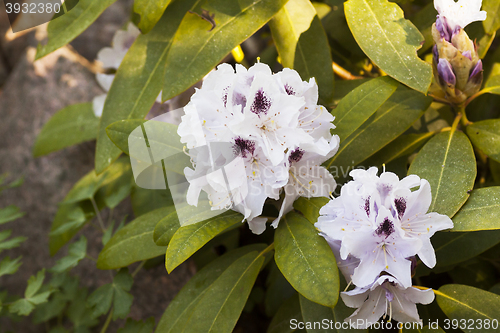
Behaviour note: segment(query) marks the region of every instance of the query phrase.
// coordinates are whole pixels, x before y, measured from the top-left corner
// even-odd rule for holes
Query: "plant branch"
[[[335,74],[344,80],[352,80],[361,79],[364,78],[360,76],[356,76],[351,73],[336,63],[334,62],[332,62],[332,67]]]
[[[103,327],[100,332],[101,333],[105,333],[111,321],[114,309],[115,308],[112,308],[108,315],[108,317],[107,317]]]
[[[90,199],[91,201],[96,214],[98,221],[103,232],[105,232],[106,229],[105,229],[103,221],[96,203],[94,198],[93,197]]]
[[[131,275],[133,277],[135,277],[138,273],[143,267],[146,262],[146,260],[145,260],[141,262]]]

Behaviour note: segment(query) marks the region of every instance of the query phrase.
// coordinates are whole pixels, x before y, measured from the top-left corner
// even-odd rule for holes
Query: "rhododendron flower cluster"
[[[189,152],[194,169],[186,167],[185,175],[189,183],[187,202],[192,205],[197,205],[201,190],[206,192],[213,210],[230,208],[243,214],[253,232],[259,234],[265,230],[267,218],[260,217],[266,199],[282,200],[279,215],[272,225],[276,227],[282,215],[291,210],[293,202],[298,196],[327,196],[337,187],[334,178],[321,164],[336,153],[339,143],[339,137],[331,134],[334,118],[325,107],[318,105],[318,88],[313,78],[308,82],[303,81],[295,70],[287,69],[274,74],[266,64],[258,63],[248,69],[236,64],[236,70],[228,64],[222,64],[205,78],[201,89],[196,90],[189,104],[184,108],[185,114],[178,129],[178,133]]]
[[[339,261],[338,266],[346,278],[357,287],[353,290],[342,293],[342,298],[347,306],[358,308],[353,315],[345,320],[356,322],[360,318],[366,323],[375,323],[384,313],[401,322],[420,321],[416,308],[416,303],[428,304],[435,298],[432,290],[422,290],[412,287],[411,276],[417,256],[427,266],[431,268],[436,264],[435,252],[430,241],[435,232],[454,227],[451,219],[447,216],[427,211],[431,204],[431,189],[429,183],[415,175],[408,176],[401,180],[394,173],[384,172],[379,176],[377,167],[366,170],[359,169],[351,171],[352,180],[342,187],[340,196],[332,200],[320,210],[320,217],[315,225],[328,242]]]

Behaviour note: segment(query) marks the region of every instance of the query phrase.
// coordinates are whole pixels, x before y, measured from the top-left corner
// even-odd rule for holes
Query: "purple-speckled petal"
[[[449,26],[448,26],[446,18],[443,16],[438,15],[437,18],[436,23],[436,27],[440,34],[442,38],[449,42],[451,41],[451,36]]]
[[[439,76],[447,83],[453,85],[457,84],[456,83],[456,77],[454,73],[451,65],[448,60],[441,58],[438,63],[437,68]]]
[[[482,62],[483,61],[479,60],[472,72],[470,76],[470,80],[471,79],[483,71],[483,67]]]

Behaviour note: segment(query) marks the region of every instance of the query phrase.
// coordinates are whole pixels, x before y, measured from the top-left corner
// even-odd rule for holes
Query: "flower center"
[[[401,221],[406,209],[406,200],[403,198],[398,198],[394,201],[398,216]]]
[[[234,141],[233,150],[234,154],[237,156],[241,154],[243,158],[247,158],[247,154],[253,154],[255,150],[255,143],[254,141],[242,139],[241,137],[237,137]]]
[[[384,234],[386,238],[392,234],[395,231],[393,223],[387,218],[384,219],[384,220],[375,231],[375,232],[378,236],[382,236],[380,235]]]
[[[287,84],[285,84],[284,88],[287,94],[290,95],[295,95],[295,92],[293,88]]]
[[[289,160],[290,163],[295,162],[299,162],[302,158],[304,154],[304,151],[299,148],[296,148],[295,150],[290,153]]]
[[[264,89],[259,89],[256,94],[253,102],[251,106],[250,111],[258,115],[261,113],[267,114],[267,113],[271,106],[271,101],[265,94],[263,90]]]

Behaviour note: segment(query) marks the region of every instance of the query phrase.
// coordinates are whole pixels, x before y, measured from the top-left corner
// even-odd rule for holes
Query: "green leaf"
[[[136,321],[128,317],[124,327],[119,329],[118,329],[117,333],[152,333],[155,325],[155,321],[153,317],[149,318],[144,321]]]
[[[296,294],[283,303],[280,307],[277,312],[274,316],[268,328],[267,333],[286,333],[295,331],[291,324],[293,319],[301,323],[302,319],[298,293]]]
[[[465,203],[469,196],[469,191],[472,190],[476,176],[476,161],[472,146],[466,135],[461,132],[452,130],[440,133],[435,136],[422,148],[409,168],[408,174],[415,174],[426,180],[430,183],[432,194],[432,201],[428,211],[448,215],[451,219],[464,203]]]
[[[97,265],[98,269],[114,269],[127,266],[135,262],[153,258],[165,253],[166,247],[158,246],[154,243],[153,236],[154,229],[157,223],[165,216],[171,214],[175,209],[174,205],[169,207],[161,208],[140,216],[115,233],[100,253],[98,258]]]
[[[500,94],[500,63],[494,63],[491,71],[485,83],[483,90],[480,91],[484,93]]]
[[[134,12],[140,15],[141,18],[138,26],[142,33],[145,34],[149,32],[156,24],[160,19],[171,0],[160,0],[156,1],[144,0],[134,0]]]
[[[289,0],[278,12],[269,23],[276,47],[281,59],[281,63],[285,67],[296,69],[304,81],[314,77],[318,83],[320,99],[324,104],[331,104],[333,99],[334,85],[334,76],[332,66],[332,61],[327,37],[320,20],[316,14],[316,10],[309,0]]]
[[[11,249],[17,247],[28,238],[25,237],[15,237],[8,240],[6,239],[11,236],[12,231],[10,230],[6,230],[1,232],[0,233],[0,252],[4,250]]]
[[[245,0],[237,1],[216,0],[208,2],[197,3],[190,13],[185,16],[177,32],[166,62],[162,98],[165,101],[181,93],[201,79],[221,61],[229,52],[256,32],[280,10],[287,1],[283,0]],[[214,15],[215,27],[208,21],[202,18],[203,11],[207,11],[210,16]]]
[[[159,246],[168,246],[173,236],[180,227],[179,218],[178,220],[177,210],[174,210],[160,220],[155,227],[153,235],[154,242]]]
[[[294,209],[300,212],[307,220],[313,224],[318,221],[319,213],[320,209],[329,202],[330,199],[325,197],[312,197],[314,198],[299,197],[293,204]]]
[[[275,234],[275,249],[276,247],[275,260],[277,265],[285,277],[295,289],[305,297],[317,303],[327,306],[333,307],[337,303],[339,291],[339,278],[334,255],[324,238],[318,235],[318,231],[314,227],[308,220],[294,212],[291,212],[281,220]]]
[[[129,154],[129,135],[137,128],[141,125],[147,121],[144,119],[129,119],[127,120],[122,120],[115,122],[111,124],[106,128],[106,132],[110,140],[122,151],[127,154]]]
[[[0,209],[0,224],[3,224],[17,219],[20,218],[25,215],[25,213],[20,211],[18,207],[14,205],[10,205],[10,206]]]
[[[412,134],[408,134],[402,135],[397,138],[391,142],[379,151],[364,161],[364,165],[377,166],[381,166],[399,158],[411,154],[416,150],[426,143],[435,133],[433,132],[425,132],[427,133]]]
[[[417,52],[424,40],[423,36],[411,22],[404,19],[404,13],[398,5],[384,0],[349,0],[345,5],[345,12],[348,25],[360,47],[372,61],[390,76],[412,88],[425,94],[428,90],[432,81],[432,66],[418,58]]]
[[[417,13],[412,20],[412,21],[420,32],[421,32],[424,38],[424,42],[421,48],[418,52],[419,55],[423,54],[423,53],[433,46],[434,42],[432,34],[432,26],[436,21],[436,10],[432,2],[430,2]]]
[[[312,302],[301,295],[299,295],[300,303],[300,308],[303,320],[307,324],[317,322],[323,323],[323,320],[328,320],[328,324],[334,323],[328,332],[342,333],[353,332],[367,332],[367,330],[357,329],[345,329],[349,326],[345,323],[344,327],[339,329],[332,327],[336,323],[344,323],[345,318],[349,317],[355,310],[344,305],[343,301],[339,301],[335,307],[333,308],[326,307],[316,303]],[[311,324],[311,328],[306,327],[308,333],[325,332],[325,329],[313,328]]]
[[[497,219],[500,214],[500,187],[490,187],[473,190],[471,193],[470,197],[465,204],[453,218],[454,226],[453,231],[466,231],[489,230],[500,229],[500,221]]]
[[[265,244],[252,244],[254,245],[245,246],[228,252],[210,263],[194,275],[184,286],[171,302],[163,315],[156,330],[156,333],[175,333],[182,332],[186,329],[188,329],[187,324],[195,308],[199,302],[221,275],[231,264],[235,262],[240,258],[250,253],[256,253],[253,251],[261,251],[265,248]]]
[[[269,317],[273,317],[277,312],[279,308],[287,299],[291,297],[297,293],[289,283],[283,275],[275,263],[276,262],[272,262],[269,268],[269,272],[266,281],[266,292],[264,302],[265,310],[265,314]]]
[[[61,273],[76,266],[81,260],[85,258],[87,249],[87,240],[83,235],[78,242],[73,243],[69,246],[68,255],[57,261],[56,265],[50,270],[52,272]]]
[[[239,213],[233,211],[229,211],[222,214],[202,221],[197,223],[186,225],[178,229],[171,239],[166,254],[166,268],[169,273],[193,254],[209,241],[223,231],[243,220],[243,216]]]
[[[441,287],[436,293],[436,299],[439,306],[450,319],[456,319],[459,321],[463,318],[481,322],[484,326],[485,320],[498,320],[500,305],[500,296],[480,289],[468,286],[456,284],[449,284]],[[469,327],[469,324],[459,328],[468,333],[476,332],[479,330],[476,327]],[[483,326],[478,328],[485,331],[500,332],[500,327],[485,329]]]
[[[334,133],[340,136],[341,143],[367,120],[372,114],[376,112],[379,107],[383,105],[396,90],[398,86],[397,82],[388,77],[381,77],[364,83],[356,88],[341,100],[337,107],[332,113],[335,117],[334,123],[336,127]]]
[[[9,306],[9,311],[12,313],[16,313],[20,315],[26,316],[30,314],[37,305],[47,302],[48,298],[52,292],[51,290],[36,294],[41,289],[45,276],[45,270],[41,270],[35,276],[31,276],[28,280],[28,284],[25,293],[24,298],[16,301]]]
[[[401,86],[362,126],[343,141],[337,154],[333,157],[327,167],[335,169],[329,171],[333,173],[334,177],[338,177],[347,167],[356,165],[372,155],[381,149],[407,130],[416,120],[420,118],[430,105],[433,99],[425,96],[417,92]]]
[[[497,161],[500,161],[500,119],[491,119],[477,122],[472,124],[466,128],[466,132],[472,142],[472,144],[483,152],[491,158]]]
[[[144,189],[137,186],[134,181],[134,184],[132,189],[131,198],[132,208],[135,216],[137,217],[159,208],[170,206],[174,204],[169,190],[154,190]]]
[[[43,127],[40,133],[37,137],[33,150],[33,155],[37,157],[83,142],[95,139],[97,135],[97,131],[99,120],[94,114],[93,110],[92,103],[84,103],[71,105],[57,112]]]
[[[92,308],[92,317],[96,318],[108,312],[112,304],[113,298],[113,289],[112,284],[105,284],[94,291],[89,297],[87,301],[87,307]]]
[[[258,274],[265,260],[264,256],[256,251],[254,251],[243,256],[232,263],[211,285],[204,293],[193,310],[190,319],[185,327],[185,332],[232,332],[249,296]]]
[[[163,74],[166,58],[171,46],[172,40],[186,12],[191,9],[196,0],[174,0],[169,6],[160,20],[149,33],[138,37],[125,56],[118,70],[105,102],[103,113],[100,122],[96,148],[95,169],[98,174],[102,172],[120,155],[120,151],[107,136],[106,129],[110,124],[120,120],[144,118],[150,110],[162,88]]]
[[[485,251],[497,244],[500,243],[500,231],[496,230],[491,231],[459,232],[439,232],[431,239],[435,250],[437,261],[437,267],[444,267],[454,265],[472,258]]]
[[[471,40],[475,41],[477,46],[477,51],[479,58],[483,59],[486,55],[496,35],[496,32],[488,33],[485,30],[483,25],[479,22],[474,22],[466,27],[466,32]]]
[[[36,59],[39,59],[61,47],[69,43],[79,35],[97,19],[104,10],[117,0],[102,0],[98,1],[90,0],[67,1],[66,5],[71,5],[72,2],[77,4],[68,12],[62,15],[54,17],[50,22],[47,29],[48,37],[48,41],[46,45],[39,44],[37,50]]]
[[[491,34],[500,28],[500,3],[495,0],[483,0],[482,5],[482,10],[487,11],[487,19],[482,22],[484,28],[487,33]]]
[[[0,277],[4,275],[10,275],[15,273],[22,264],[20,261],[22,257],[21,256],[13,260],[12,260],[7,256],[8,257],[4,257],[0,263]]]

